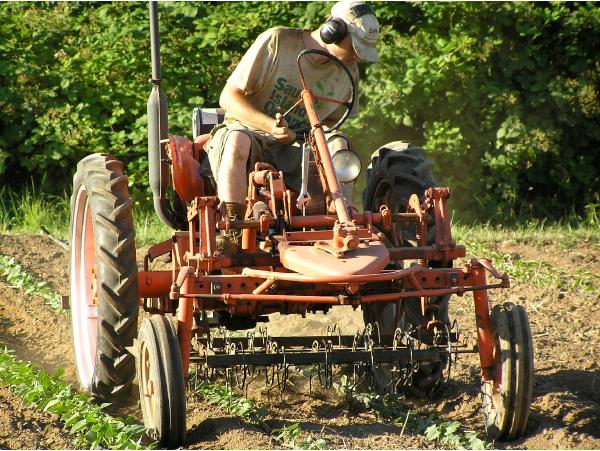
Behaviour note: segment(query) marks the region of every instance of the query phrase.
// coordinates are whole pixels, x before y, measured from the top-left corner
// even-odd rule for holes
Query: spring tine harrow
[[[266,327],[260,327],[253,331],[247,332],[245,337],[234,337],[223,327],[202,338],[196,337],[193,342],[199,357],[195,359],[197,376],[194,380],[194,385],[214,379],[220,375],[224,377],[227,387],[247,392],[248,386],[260,376],[264,376],[264,384],[267,389],[276,388],[283,394],[290,384],[291,367],[299,367],[308,379],[310,392],[312,396],[312,380],[316,376],[320,386],[327,389],[333,386],[335,368],[341,365],[351,365],[352,372],[344,386],[346,390],[353,390],[360,384],[372,390],[378,383],[386,393],[398,393],[409,387],[424,362],[442,362],[442,369],[445,378],[449,378],[453,359],[463,346],[459,343],[456,323],[445,326],[434,334],[433,344],[423,343],[424,332],[421,327],[397,327],[392,336],[382,336],[379,322],[373,322],[356,331],[353,336],[343,335],[338,323],[328,325],[322,337],[272,337]],[[386,372],[379,371],[383,364],[387,368]]]

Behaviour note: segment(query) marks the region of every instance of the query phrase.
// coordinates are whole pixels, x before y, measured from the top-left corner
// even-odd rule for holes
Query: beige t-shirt
[[[279,111],[285,112],[301,97],[302,86],[296,57],[305,47],[303,35],[311,32],[306,30],[279,27],[269,29],[260,35],[246,53],[226,83],[233,85],[245,92],[248,100],[261,111],[272,117]],[[308,55],[300,59],[307,85],[314,95],[342,100],[349,100],[351,93],[351,82],[345,72],[333,61],[317,62],[314,55]],[[344,114],[345,107],[331,102],[317,101],[317,111],[322,122],[326,125],[331,125]],[[302,102],[285,117],[289,127],[296,131],[310,128],[304,104]],[[358,85],[358,70],[356,61],[348,65],[357,87]],[[357,90],[352,115],[358,114],[358,92]],[[226,122],[236,119],[226,114]]]

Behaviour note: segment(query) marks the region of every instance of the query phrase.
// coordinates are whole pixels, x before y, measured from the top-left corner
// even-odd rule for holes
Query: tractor
[[[402,142],[391,142],[372,153],[363,197],[363,213],[349,203],[361,161],[351,148],[330,152],[318,111],[317,102],[335,102],[347,109],[333,129],[345,122],[354,102],[354,91],[347,100],[317,96],[304,81],[303,62],[308,55],[326,57],[355,83],[345,63],[323,51],[308,48],[298,55],[298,73],[304,87],[294,107],[304,106],[311,125],[304,133],[301,193],[287,188],[284,174],[268,164],[258,162],[249,174],[246,217],[233,220],[223,212],[203,147],[212,128],[224,119],[220,109],[194,109],[192,140],[168,133],[167,101],[161,85],[157,3],[150,2],[152,90],[148,100],[148,147],[149,179],[155,213],[172,231],[170,239],[150,247],[138,269],[131,199],[123,164],[109,154],[90,154],[79,162],[74,176],[70,225],[70,306],[76,369],[80,387],[103,401],[114,402],[129,396],[136,376],[145,428],[166,447],[182,446],[186,431],[186,390],[188,379],[220,369],[239,376],[238,380],[255,371],[265,371],[266,379],[284,385],[290,368],[317,367],[322,385],[331,386],[333,366],[351,365],[356,376],[382,392],[403,391],[425,395],[440,387],[457,352],[479,353],[481,372],[481,398],[486,433],[490,439],[514,439],[525,432],[531,403],[533,374],[532,336],[524,307],[507,303],[489,308],[488,290],[509,288],[509,276],[499,273],[488,258],[474,258],[461,268],[454,263],[466,255],[466,249],[453,241],[448,207],[449,189],[437,186],[421,147]],[[264,327],[255,328],[273,313],[298,314],[325,312],[338,305],[361,309],[365,321],[354,335],[343,335],[333,328],[323,335],[271,337]],[[461,299],[472,291],[477,345],[467,349],[447,314],[451,296]],[[241,231],[241,245],[233,252],[220,252],[216,244],[218,235],[231,230]],[[170,261],[170,269],[152,269],[158,257]],[[226,331],[255,330],[235,335]]]

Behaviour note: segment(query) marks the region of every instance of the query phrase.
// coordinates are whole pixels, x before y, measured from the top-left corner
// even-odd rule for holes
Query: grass
[[[4,278],[11,286],[23,290],[26,295],[34,294],[40,297],[53,309],[57,311],[64,312],[61,307],[61,298],[60,294],[50,289],[44,281],[40,281],[23,270],[21,266],[16,261],[14,257],[10,257],[0,254],[0,277]]]
[[[11,234],[22,233],[39,234],[42,227],[46,228],[50,234],[63,241],[68,242],[69,238],[70,202],[68,195],[54,196],[37,192],[35,187],[28,188],[18,194],[2,186],[0,190],[0,234]],[[134,225],[136,233],[136,244],[140,246],[157,243],[168,239],[170,235],[170,229],[161,223],[154,211],[149,211],[140,207],[134,209]]]
[[[493,248],[494,244],[507,241],[517,244],[532,245],[541,248],[551,245],[570,250],[577,245],[590,247],[600,252],[600,234],[597,216],[588,214],[587,218],[581,219],[571,215],[567,220],[551,223],[540,221],[533,221],[510,227],[496,226],[488,224],[479,224],[471,225],[457,224],[453,225],[453,233],[458,242],[468,245],[467,249],[477,251]],[[69,215],[70,204],[68,195],[54,196],[38,192],[33,185],[18,193],[4,187],[0,188],[0,233],[39,233],[42,225],[48,229],[51,234],[64,241],[68,241]],[[134,207],[134,222],[138,246],[156,243],[168,239],[171,230],[160,222],[153,210],[136,205]]]
[[[597,227],[585,226],[574,228],[567,224],[559,224],[547,225],[543,223],[533,223],[527,226],[523,225],[512,228],[494,227],[490,225],[469,226],[457,225],[453,227],[453,237],[457,242],[466,245],[468,256],[483,256],[491,258],[496,268],[501,272],[507,272],[511,278],[542,288],[547,287],[556,287],[562,291],[566,291],[589,295],[594,295],[600,282],[600,275],[591,272],[584,267],[573,266],[573,271],[566,271],[542,260],[526,259],[511,253],[501,252],[497,249],[502,243],[519,244],[541,248],[555,246],[565,250],[571,249],[576,245],[582,245],[590,247],[600,252],[600,233]]]
[[[557,246],[565,250],[571,249],[577,245],[589,247],[600,251],[600,226],[589,222],[563,221],[548,223],[544,221],[532,221],[508,227],[488,224],[467,225],[463,224],[453,224],[453,234],[456,239],[463,241],[470,238],[476,242],[495,243],[508,242],[516,244],[531,245],[541,248],[548,246]]]
[[[40,233],[40,226],[45,226],[51,234],[63,240],[67,238],[68,234],[69,212],[69,202],[67,197],[53,196],[37,192],[34,187],[28,188],[18,194],[2,186],[0,190],[0,233]]]
[[[62,380],[62,370],[51,376],[43,371],[35,368],[32,364],[18,360],[10,350],[0,348],[0,383],[9,386],[28,405],[59,416],[66,432],[74,437],[74,444],[77,448],[100,449],[146,449],[155,447],[156,443],[144,443],[145,428],[137,424],[130,418],[122,419],[113,417],[102,410],[110,404],[96,404],[91,396],[75,392],[71,386]]]

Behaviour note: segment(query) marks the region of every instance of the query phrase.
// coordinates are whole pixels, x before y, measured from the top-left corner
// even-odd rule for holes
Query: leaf
[[[439,430],[437,425],[433,424],[428,427],[425,431],[425,435],[427,439],[433,441],[437,441],[440,437],[440,430]]]
[[[86,418],[83,418],[73,424],[71,428],[71,432],[74,433],[80,432],[82,430],[86,427],[88,423]]]

